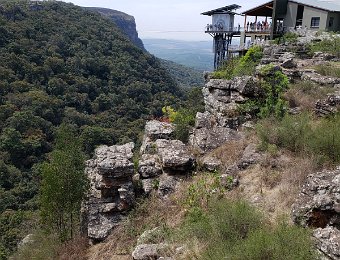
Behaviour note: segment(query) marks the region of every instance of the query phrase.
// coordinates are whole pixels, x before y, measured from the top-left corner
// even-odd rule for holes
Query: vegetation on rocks
[[[311,51],[314,52],[322,52],[329,53],[334,55],[338,58],[340,58],[340,39],[339,34],[330,34],[328,37],[318,42],[312,43],[311,46]]]
[[[255,69],[263,55],[262,52],[262,48],[258,46],[253,46],[247,51],[246,55],[240,58],[232,58],[227,61],[223,66],[216,71],[212,73],[211,77],[213,78],[230,79],[237,76],[252,75],[254,74],[255,70]]]
[[[325,118],[317,120],[313,119],[313,116],[307,113],[295,116],[293,115],[286,115],[282,120],[270,118],[262,121],[258,124],[257,129],[258,136],[260,137],[261,145],[264,149],[268,148],[268,145],[275,145],[278,147],[287,149],[297,154],[306,156],[307,155],[316,158],[321,165],[328,162],[334,164],[340,163],[340,120],[338,115],[330,118]]]
[[[76,6],[58,1],[45,1],[36,6],[27,1],[1,1],[0,6],[0,165],[0,221],[1,225],[0,240],[0,254],[4,259],[14,250],[19,240],[25,236],[21,214],[39,209],[37,197],[41,177],[37,167],[48,158],[51,151],[51,159],[58,152],[54,152],[56,131],[63,122],[78,129],[74,137],[80,137],[81,145],[87,153],[91,153],[98,144],[114,144],[137,140],[147,118],[162,116],[161,108],[165,105],[181,104],[186,94],[182,91],[156,58],[136,47],[118,30],[114,23],[95,13]]]

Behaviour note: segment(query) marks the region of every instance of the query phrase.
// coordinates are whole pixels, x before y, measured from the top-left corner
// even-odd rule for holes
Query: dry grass
[[[159,227],[166,229],[170,229],[175,227],[181,223],[184,213],[185,213],[180,204],[182,194],[184,194],[182,189],[180,189],[168,199],[162,200],[154,194],[147,199],[140,202],[130,214],[128,219],[120,226],[113,230],[112,234],[107,238],[105,242],[92,246],[89,250],[87,255],[88,259],[98,260],[101,259],[131,259],[131,253],[136,245],[137,243],[137,239],[144,231]],[[155,243],[159,243],[164,242],[165,237],[161,235],[161,236],[155,238]],[[186,181],[183,181],[182,188],[186,187]]]
[[[224,144],[220,147],[211,152],[209,155],[218,159],[221,161],[223,166],[227,167],[231,165],[240,159],[245,148],[248,144],[250,140],[247,141],[244,139],[237,141],[231,141]]]
[[[269,221],[275,224],[280,217],[289,215],[291,206],[308,174],[315,172],[317,168],[316,160],[312,158],[301,158],[285,151],[279,151],[276,153],[266,154],[262,162],[247,169],[239,173],[240,179],[240,183],[239,187],[230,192],[224,192],[220,195],[233,199],[245,199],[255,205],[268,216]],[[137,239],[144,231],[159,227],[170,232],[180,226],[185,218],[187,211],[185,201],[187,199],[189,187],[201,183],[208,186],[213,182],[212,176],[204,173],[200,173],[197,175],[182,181],[179,189],[166,200],[161,200],[155,195],[139,203],[134,211],[129,215],[129,219],[122,225],[114,230],[110,237],[105,242],[92,246],[87,253],[87,259],[94,260],[101,260],[115,259],[130,260],[132,251],[137,243]],[[248,141],[234,141],[225,144],[211,153],[215,157],[219,158],[226,167],[236,162],[241,156],[245,147],[251,142],[257,141],[254,135],[250,134]],[[199,259],[206,246],[204,243],[193,238],[185,241],[176,241],[186,245],[187,250],[177,259]],[[155,238],[154,244],[166,241],[172,243],[166,235]],[[209,193],[209,188],[202,187],[205,193]],[[205,208],[204,205],[199,204],[201,208]]]
[[[275,222],[277,218],[283,215],[289,215],[291,207],[308,175],[317,171],[319,166],[314,158],[302,158],[285,151],[281,151],[279,154],[273,155],[266,154],[261,164],[256,165],[246,170],[240,174],[240,187],[234,191],[233,190],[234,196],[243,197],[258,207],[267,215],[269,215],[271,220]]]
[[[294,108],[295,107],[300,107],[304,111],[313,111],[315,107],[315,104],[317,100],[326,98],[327,94],[334,92],[334,88],[324,87],[325,86],[320,86],[314,83],[306,81],[302,81],[295,84],[290,85],[289,90],[285,93],[284,97],[288,102],[290,107]]]
[[[86,237],[77,237],[72,240],[62,245],[58,251],[58,259],[61,260],[77,259],[78,260],[85,260],[87,259],[86,255],[86,251],[89,245],[88,240]]]

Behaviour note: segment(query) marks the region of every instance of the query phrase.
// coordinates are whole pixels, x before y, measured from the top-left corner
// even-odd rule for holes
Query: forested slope
[[[110,144],[136,140],[140,131],[144,125],[144,119],[161,115],[161,108],[165,105],[179,104],[183,94],[169,75],[160,65],[157,59],[134,46],[117,28],[114,23],[103,18],[99,15],[79,7],[61,2],[47,2],[37,5],[31,5],[24,1],[1,1],[0,6],[0,212],[0,255],[5,255],[15,247],[20,235],[20,223],[25,216],[24,212],[37,209],[36,195],[38,190],[40,177],[35,169],[38,164],[46,159],[48,153],[53,150],[56,129],[62,122],[76,126],[86,152],[91,153],[97,144]]]

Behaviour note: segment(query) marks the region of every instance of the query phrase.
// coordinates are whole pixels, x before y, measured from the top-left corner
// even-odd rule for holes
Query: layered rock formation
[[[135,200],[134,187],[133,189],[132,178],[134,171],[134,166],[132,161],[134,144],[130,143],[120,146],[101,146],[95,150],[95,154],[93,159],[87,161],[85,171],[90,181],[90,189],[87,200],[84,202],[83,209],[86,224],[87,234],[90,239],[95,242],[103,240],[109,235],[111,231],[124,217],[126,212],[133,207]]]
[[[184,143],[178,140],[172,140],[173,136],[174,126],[171,124],[154,120],[147,122],[145,129],[145,133],[142,146],[140,151],[141,155],[141,159],[139,163],[138,171],[143,185],[144,193],[149,194],[152,190],[156,189],[161,196],[165,196],[174,191],[181,177],[191,172],[195,165],[195,158]]]
[[[330,172],[326,171],[313,174],[308,176],[307,180],[302,190],[292,208],[292,218],[295,223],[299,225],[315,228],[313,236],[316,241],[317,248],[323,253],[331,259],[340,259],[340,169]]]
[[[217,79],[210,79],[209,81],[202,90],[204,98],[206,112],[207,112],[213,116],[219,126],[235,129],[240,126],[241,119],[238,115],[238,104],[242,104],[250,98],[256,98],[263,95],[263,92],[258,79],[254,77],[250,76],[245,76],[243,77],[236,77],[231,80]]]

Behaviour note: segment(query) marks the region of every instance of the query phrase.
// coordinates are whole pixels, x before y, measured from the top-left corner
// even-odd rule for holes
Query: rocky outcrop
[[[195,166],[195,158],[184,143],[179,140],[173,140],[174,127],[172,124],[153,120],[146,123],[145,132],[143,139],[143,143],[140,150],[141,158],[138,168],[138,172],[142,183],[144,192],[148,195],[152,190],[156,190],[160,196],[165,197],[171,193],[174,192],[180,180],[181,176],[185,175],[191,172]]]
[[[121,146],[101,146],[96,149],[93,159],[87,161],[85,171],[90,181],[90,189],[87,199],[84,203],[82,211],[86,219],[85,221],[88,237],[95,242],[103,240],[107,237],[115,226],[123,219],[126,212],[133,207],[135,200],[134,190],[132,182],[132,177],[134,173],[134,166],[132,161],[134,144],[129,143]]]
[[[292,218],[295,223],[304,226],[315,228],[313,235],[316,241],[317,248],[331,259],[340,259],[340,201],[340,169],[330,172],[325,171],[314,174],[308,176],[307,180],[302,190],[292,208]]]
[[[334,114],[338,112],[340,104],[340,91],[336,91],[335,93],[331,94],[328,95],[326,99],[322,100],[318,100],[315,105],[315,113],[319,116],[326,116]]]
[[[250,98],[256,98],[262,95],[263,92],[258,79],[254,77],[250,76],[246,76],[242,77],[236,77],[231,80],[215,79],[211,79],[205,86],[202,91],[203,93],[205,105],[205,111],[209,113],[214,117],[217,122],[219,126],[231,128],[235,129],[240,126],[242,120],[239,116],[238,108],[238,104],[241,104],[245,102]]]
[[[314,239],[316,242],[316,247],[317,245],[318,250],[331,259],[338,260],[340,259],[340,230],[333,227],[327,227],[325,228],[319,228],[315,230],[314,229],[313,235]]]
[[[242,138],[242,134],[239,133],[235,130],[225,126],[221,126],[213,113],[217,112],[211,107],[211,112],[197,113],[196,118],[196,123],[192,133],[189,138],[189,144],[192,146],[194,150],[201,154],[208,152],[220,146],[224,143],[228,141],[234,140],[238,140]],[[221,101],[220,105],[222,108],[223,104]],[[235,121],[239,121],[236,117]]]
[[[340,226],[340,169],[332,172],[320,172],[315,174],[309,175],[305,184],[295,203],[293,204],[292,213],[293,222],[303,226],[311,226],[317,228],[323,228],[328,225],[335,226]]]
[[[340,78],[333,77],[327,76],[323,76],[319,74],[315,73],[309,73],[303,72],[301,76],[301,80],[310,81],[311,81],[318,84],[322,86],[326,85],[330,85],[333,86],[340,83]]]

